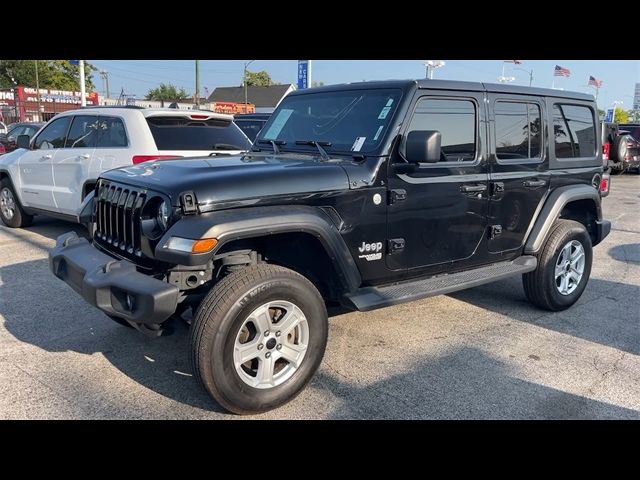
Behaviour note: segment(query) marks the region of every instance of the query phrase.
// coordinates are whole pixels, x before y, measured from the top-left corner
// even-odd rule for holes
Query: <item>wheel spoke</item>
[[[275,360],[274,356],[270,356],[268,359],[264,357],[260,358],[257,372],[256,379],[260,384],[264,384],[273,385],[274,368]]]
[[[566,294],[568,293],[568,276],[565,272],[561,277],[561,281],[559,289],[561,293]]]
[[[283,342],[280,351],[279,350],[280,357],[286,360],[295,368],[299,367],[299,362],[304,356],[306,349],[306,345],[300,345],[292,344],[288,342]]]
[[[267,304],[262,306],[254,311],[249,319],[253,322],[257,329],[259,334],[263,334],[267,331],[272,330],[272,323],[271,318],[269,312],[269,304]]]
[[[573,266],[578,262],[583,259],[585,255],[583,250],[579,249],[577,249],[572,256],[570,261],[572,266]]]
[[[561,257],[564,263],[570,260],[571,256],[571,243],[569,243],[563,248]]]
[[[236,359],[241,365],[259,356],[260,350],[258,350],[258,346],[262,340],[257,336],[253,341],[244,344],[240,344],[235,346],[236,355]]]
[[[565,273],[566,270],[564,262],[563,262],[558,265],[556,265],[555,270],[555,279],[556,279]]]
[[[301,310],[297,307],[293,305],[293,308],[287,311],[285,315],[275,326],[276,329],[280,331],[283,336],[285,335],[305,318]]]

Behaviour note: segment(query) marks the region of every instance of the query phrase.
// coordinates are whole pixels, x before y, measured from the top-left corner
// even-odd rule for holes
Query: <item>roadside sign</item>
[[[605,122],[609,123],[613,122],[614,116],[614,108],[610,108],[608,109],[607,109],[605,114],[604,121]]]
[[[298,70],[297,89],[304,89],[309,88],[310,78],[310,60],[298,60]]]

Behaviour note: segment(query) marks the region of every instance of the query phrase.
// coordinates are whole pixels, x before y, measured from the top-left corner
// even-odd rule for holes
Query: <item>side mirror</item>
[[[411,163],[435,163],[440,161],[441,155],[441,133],[438,131],[425,131],[419,130],[409,132],[406,143],[406,154],[407,160]]]
[[[30,147],[30,139],[29,135],[18,135],[16,142],[17,148],[22,148],[29,149]]]

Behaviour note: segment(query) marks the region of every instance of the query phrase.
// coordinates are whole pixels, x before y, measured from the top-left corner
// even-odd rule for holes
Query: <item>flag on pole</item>
[[[556,65],[554,71],[554,76],[557,76],[570,77],[570,70],[566,68]]]
[[[504,60],[505,63],[522,64],[522,61],[518,60]]]
[[[597,80],[595,77],[591,76],[589,78],[588,85],[593,86],[597,88],[600,88],[602,85],[603,81],[601,80]]]

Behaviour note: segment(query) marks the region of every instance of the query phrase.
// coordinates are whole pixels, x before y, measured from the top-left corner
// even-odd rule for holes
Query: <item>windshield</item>
[[[310,149],[314,146],[296,145],[296,142],[320,142],[328,152],[371,152],[377,149],[382,141],[397,107],[402,93],[400,89],[371,89],[369,90],[353,90],[312,93],[286,97],[260,133],[259,139],[279,141],[282,150],[301,148]]]

